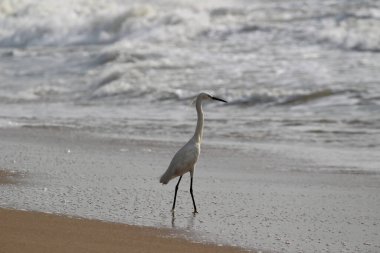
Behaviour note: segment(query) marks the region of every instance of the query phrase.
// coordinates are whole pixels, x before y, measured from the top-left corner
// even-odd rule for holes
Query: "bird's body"
[[[195,165],[198,159],[200,152],[200,142],[196,142],[192,137],[174,156],[166,172],[161,176],[160,183],[166,184],[172,179],[178,176],[182,176],[184,174],[188,172],[193,173]]]
[[[226,102],[226,101],[209,95],[205,93],[200,93],[196,99],[196,107],[198,119],[196,129],[194,135],[174,156],[166,172],[162,175],[160,179],[160,183],[166,184],[172,179],[179,176],[180,177],[175,189],[175,194],[172,211],[174,210],[178,186],[181,180],[183,174],[190,172],[191,179],[190,192],[192,197],[194,208],[194,213],[197,212],[193,195],[192,190],[192,186],[194,170],[196,164],[200,153],[201,145],[203,134],[203,127],[204,119],[202,107],[202,101],[212,99],[221,101]]]

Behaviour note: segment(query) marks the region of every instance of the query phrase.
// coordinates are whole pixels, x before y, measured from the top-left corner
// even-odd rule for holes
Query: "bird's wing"
[[[175,175],[181,175],[190,170],[194,165],[197,161],[199,153],[198,149],[194,145],[190,144],[187,144],[181,148],[175,155],[172,160],[169,166],[169,167]]]
[[[168,183],[171,179],[184,174],[192,170],[198,158],[200,150],[199,144],[195,143],[191,139],[187,144],[182,147],[174,156],[168,168],[164,174],[160,177],[160,182],[164,184]]]

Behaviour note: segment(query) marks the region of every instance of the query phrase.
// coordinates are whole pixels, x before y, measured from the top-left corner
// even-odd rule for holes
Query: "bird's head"
[[[211,100],[217,100],[222,102],[227,103],[227,101],[223,99],[216,97],[210,95],[206,93],[201,93],[197,96],[196,100],[204,101]]]

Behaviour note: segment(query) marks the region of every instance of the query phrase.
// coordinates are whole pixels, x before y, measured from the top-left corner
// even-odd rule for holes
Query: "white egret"
[[[194,169],[200,153],[200,148],[202,140],[203,129],[204,119],[202,107],[202,102],[208,100],[216,100],[221,101],[227,103],[227,101],[210,95],[205,93],[200,93],[196,99],[197,122],[197,123],[194,135],[174,156],[166,172],[162,175],[160,179],[160,183],[166,184],[172,179],[178,176],[180,176],[177,185],[176,183],[174,199],[172,209],[174,212],[175,206],[177,193],[179,184],[182,178],[183,174],[190,172],[191,181],[190,184],[190,193],[192,198],[194,209],[194,213],[197,213],[197,211],[192,189]]]

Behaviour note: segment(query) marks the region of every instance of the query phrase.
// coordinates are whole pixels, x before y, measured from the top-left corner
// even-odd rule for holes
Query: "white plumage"
[[[202,107],[202,102],[206,100],[218,100],[223,102],[227,102],[225,100],[211,96],[205,93],[200,93],[196,99],[196,107],[198,119],[196,129],[194,135],[174,156],[166,172],[162,175],[160,179],[160,183],[166,184],[172,179],[179,176],[180,177],[177,184],[175,189],[175,193],[172,210],[174,210],[175,206],[177,192],[179,184],[182,178],[182,175],[189,172],[191,177],[190,190],[194,208],[194,213],[197,213],[197,211],[193,195],[192,186],[194,169],[200,153],[200,148],[202,140],[204,119]]]
[[[200,142],[197,142],[192,138],[175,154],[166,172],[161,176],[160,183],[166,184],[172,179],[178,176],[182,176],[184,174],[188,172],[193,172],[194,168],[199,156],[200,150]]]

